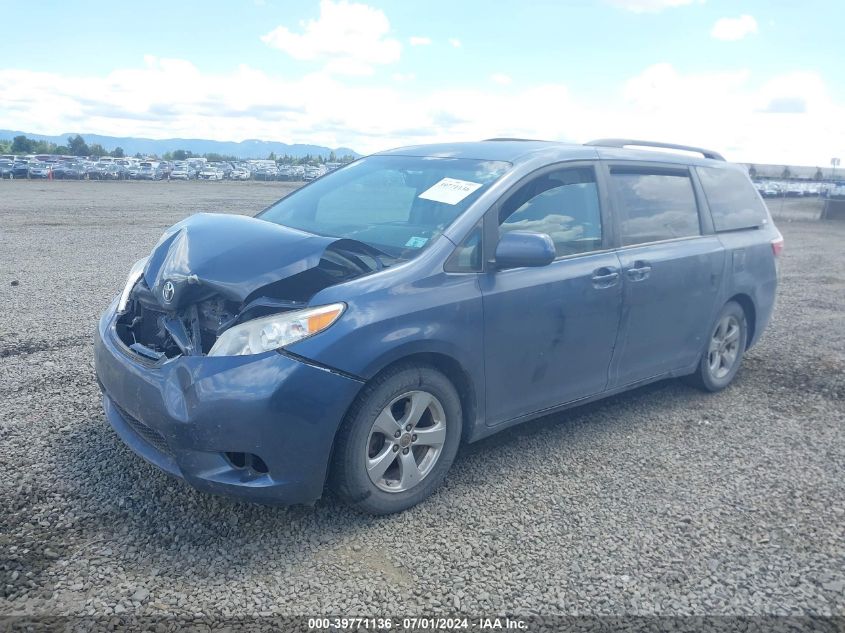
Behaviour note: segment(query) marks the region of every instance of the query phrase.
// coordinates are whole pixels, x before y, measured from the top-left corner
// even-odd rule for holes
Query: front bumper
[[[100,319],[95,344],[95,368],[104,398],[105,416],[123,441],[142,458],[202,491],[239,497],[256,502],[287,505],[313,502],[322,496],[333,440],[342,418],[363,384],[356,379],[274,352],[244,357],[181,357],[152,365],[126,348],[113,330],[114,303]],[[266,473],[236,463],[230,454],[256,454],[266,465]]]

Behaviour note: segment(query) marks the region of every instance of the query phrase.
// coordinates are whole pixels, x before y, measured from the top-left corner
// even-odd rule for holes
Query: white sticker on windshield
[[[419,198],[452,205],[457,204],[482,186],[482,184],[473,182],[450,178],[444,178],[418,196]]]

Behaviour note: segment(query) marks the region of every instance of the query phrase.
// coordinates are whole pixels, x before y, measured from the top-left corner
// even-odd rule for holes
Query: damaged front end
[[[115,324],[117,336],[132,351],[152,361],[184,355],[190,356],[208,354],[218,337],[227,326],[235,323],[242,311],[237,303],[215,296],[177,310],[168,310],[159,304],[146,282],[142,279],[134,287],[130,293],[126,311],[118,316]],[[295,302],[285,302],[292,309],[301,305]]]
[[[388,256],[358,241],[313,235],[246,216],[199,214],[187,219],[166,232],[140,270],[130,277],[119,304],[115,328],[118,337],[131,351],[149,361],[156,362],[181,356],[209,355],[223,334],[235,326],[273,315],[304,309],[313,295],[324,288],[377,271],[392,263]]]

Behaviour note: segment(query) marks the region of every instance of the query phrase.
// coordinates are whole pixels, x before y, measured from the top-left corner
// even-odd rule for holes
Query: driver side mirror
[[[549,235],[542,233],[523,231],[512,231],[504,234],[500,237],[495,254],[496,268],[503,269],[525,267],[539,267],[548,265],[555,259],[556,255],[554,243]]]

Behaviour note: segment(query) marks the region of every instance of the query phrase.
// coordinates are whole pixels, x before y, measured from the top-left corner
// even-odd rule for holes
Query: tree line
[[[272,152],[268,155],[266,160],[271,160],[281,164],[298,165],[321,164],[329,162],[335,162],[346,163],[355,160],[355,156],[346,154],[339,156],[332,150],[328,156],[307,154],[297,157],[286,154],[279,156]],[[179,149],[172,152],[164,152],[162,160],[183,161],[193,158],[204,158],[210,162],[237,162],[245,159],[234,156],[216,153],[195,154],[188,150]]]
[[[787,180],[792,179],[793,175],[792,171],[788,166],[784,166],[780,176],[781,179]],[[748,171],[750,178],[754,179],[758,177],[759,173],[755,165],[752,164],[748,166]],[[817,167],[814,175],[813,180],[820,181],[825,180],[825,177],[821,168]]]
[[[85,157],[97,157],[110,156],[116,158],[125,158],[125,153],[121,146],[109,151],[98,143],[88,144],[80,134],[68,137],[66,145],[61,145],[45,140],[31,139],[23,135],[16,136],[10,140],[0,140],[0,154],[28,155],[33,154],[49,154]],[[279,158],[272,151],[266,159],[286,164],[296,165],[319,164],[330,162],[351,162],[355,157],[351,155],[337,156],[333,150],[328,156],[308,154],[299,158],[285,154]],[[242,159],[232,155],[226,155],[212,152],[200,154],[196,154],[188,150],[179,149],[171,152],[165,152],[161,158],[170,161],[183,161],[193,158],[205,158],[208,162],[237,161]],[[145,156],[137,152],[134,158],[157,157],[157,155]]]
[[[0,154],[13,154],[17,155],[38,154],[46,154],[67,155],[83,157],[90,156],[111,156],[117,158],[125,157],[124,150],[118,146],[113,151],[108,151],[101,145],[96,143],[88,145],[82,136],[78,134],[67,138],[67,145],[61,145],[45,140],[31,139],[23,135],[16,136],[11,140],[0,140]]]

